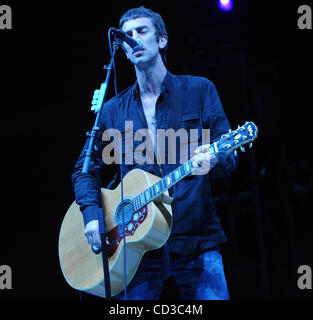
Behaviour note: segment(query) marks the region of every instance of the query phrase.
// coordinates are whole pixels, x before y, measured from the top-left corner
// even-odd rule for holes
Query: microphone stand
[[[107,300],[111,299],[111,291],[109,270],[108,261],[107,249],[106,242],[106,229],[105,216],[103,206],[103,202],[101,190],[100,166],[99,161],[97,161],[94,155],[95,147],[95,139],[100,129],[99,124],[101,111],[107,94],[107,89],[110,78],[115,56],[117,50],[120,44],[117,38],[115,36],[113,43],[113,51],[111,56],[111,60],[109,66],[104,68],[108,71],[107,72],[105,82],[101,84],[98,103],[96,111],[97,113],[94,125],[91,131],[88,135],[90,136],[89,144],[83,166],[82,173],[88,173],[90,164],[92,157],[95,161],[96,175],[97,184],[98,200],[99,211],[98,209],[99,230],[101,241],[101,248],[96,248],[92,246],[91,250],[97,255],[102,250],[102,257],[104,278],[105,290],[105,296]]]

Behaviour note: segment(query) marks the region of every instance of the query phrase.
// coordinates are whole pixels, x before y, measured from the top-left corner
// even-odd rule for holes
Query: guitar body
[[[59,238],[59,256],[61,268],[66,281],[74,288],[98,296],[105,297],[104,278],[102,260],[102,254],[97,254],[93,252],[84,235],[84,226],[82,214],[78,205],[74,202],[68,210],[62,223]],[[172,225],[172,213],[171,206],[165,203],[152,201],[135,213],[127,216],[125,236],[126,242],[126,273],[127,285],[131,281],[135,274],[144,253],[149,250],[160,248],[168,239]],[[120,215],[116,213],[121,210],[121,184],[115,190],[101,189],[102,193],[108,239],[110,243],[107,247],[109,256],[108,260],[112,297],[124,290],[124,242]],[[139,169],[134,169],[124,176],[123,182],[124,200],[132,199],[160,180],[161,178]],[[123,212],[128,211],[126,205]],[[163,193],[168,195],[168,191]]]

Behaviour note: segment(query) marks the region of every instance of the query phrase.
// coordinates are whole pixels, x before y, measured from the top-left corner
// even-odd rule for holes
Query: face
[[[161,37],[157,42],[156,31],[154,26],[149,18],[144,17],[127,21],[122,25],[122,30],[135,39],[141,40],[143,44],[143,48],[141,51],[135,52],[124,42],[123,44],[127,58],[135,65],[139,66],[141,65],[143,66],[148,64],[158,57],[159,53],[159,49],[161,49],[165,47],[167,43],[167,39],[165,37]]]

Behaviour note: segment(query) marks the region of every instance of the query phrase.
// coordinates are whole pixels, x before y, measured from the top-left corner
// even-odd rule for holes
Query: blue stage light
[[[221,10],[225,11],[229,11],[232,10],[233,6],[233,1],[231,0],[219,0],[218,3],[219,6]]]

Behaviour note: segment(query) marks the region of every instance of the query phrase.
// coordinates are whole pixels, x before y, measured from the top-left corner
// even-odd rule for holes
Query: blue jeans
[[[168,277],[173,276],[176,282],[182,300],[229,300],[229,296],[224,271],[221,255],[218,250],[212,250],[206,251],[197,256],[190,257],[178,256],[171,253],[167,242],[162,248],[149,252],[145,254],[134,277],[127,287],[127,296],[126,298],[123,291],[113,299],[130,300],[159,300],[164,282]]]

